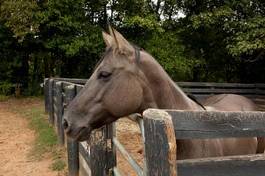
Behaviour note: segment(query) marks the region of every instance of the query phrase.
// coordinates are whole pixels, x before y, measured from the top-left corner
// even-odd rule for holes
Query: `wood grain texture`
[[[261,88],[265,88],[265,84],[251,84],[235,83],[223,83],[207,82],[176,82],[179,86],[184,87],[215,87],[232,88],[230,87],[235,88],[252,88],[256,87]]]
[[[49,122],[52,124],[54,124],[54,119],[53,114],[54,116],[53,101],[53,96],[54,96],[53,92],[54,94],[53,89],[54,81],[53,79],[49,79],[49,87],[48,85],[49,89],[49,107],[48,105],[49,109]]]
[[[79,154],[79,149],[78,142],[67,138],[67,147],[68,165],[68,175],[71,176],[78,176],[79,170],[79,157],[78,152]],[[67,86],[65,90],[66,96],[66,102],[69,104],[70,101],[75,97],[76,93],[76,89],[74,85],[69,85],[71,86]]]
[[[175,134],[177,139],[208,138],[214,138],[237,137],[256,137],[256,136],[260,137],[265,136],[265,112],[230,112],[198,111],[186,111],[166,110],[172,116],[172,120],[174,125]]]
[[[182,90],[185,92],[197,94],[235,94],[246,95],[244,94],[250,95],[254,94],[254,95],[258,94],[263,95],[265,94],[265,90],[257,90],[256,88],[250,89],[244,89],[240,88],[234,89],[230,89],[214,88],[183,88]]]
[[[108,164],[108,160],[107,159],[108,155],[107,146],[107,141],[104,136],[105,136],[103,126],[103,128],[93,131],[90,138],[89,143],[89,156],[91,172],[92,176],[97,175],[103,176],[107,176],[109,171],[108,167],[107,169]]]
[[[166,111],[160,110],[149,109],[144,111],[143,115],[144,119],[145,137],[145,147],[146,167],[144,171],[147,176],[163,176],[161,175],[170,176],[177,176],[176,167],[176,141],[174,133],[174,127],[170,115]]]
[[[62,124],[63,120],[63,99],[62,90],[63,92],[62,87],[62,82],[56,82],[56,90],[57,106],[56,104],[57,108],[57,112],[56,110],[57,118],[57,127],[58,141],[60,145],[63,145],[64,143],[64,129]]]
[[[49,111],[49,80],[50,79],[46,78],[44,80],[44,90],[43,88],[44,94],[44,98],[45,108],[45,112],[48,113]]]
[[[191,159],[178,161],[177,166],[178,164],[178,174],[181,176],[261,176],[265,175],[265,156],[264,154],[261,154],[257,155],[252,155],[236,156],[224,157],[220,157],[197,159]]]
[[[107,149],[106,147],[107,153],[107,169],[109,170],[109,174],[113,174],[113,169],[117,164],[116,152],[116,148],[114,144],[113,140],[116,136],[116,127],[115,123],[111,123],[113,124],[106,125],[105,132],[105,138],[107,141]]]

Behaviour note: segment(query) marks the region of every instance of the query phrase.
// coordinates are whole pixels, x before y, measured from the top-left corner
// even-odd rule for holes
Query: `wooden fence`
[[[94,176],[117,175],[123,175],[116,166],[116,150],[119,150],[122,155],[131,165],[138,175],[149,176],[154,175],[205,176],[222,176],[226,175],[233,176],[256,176],[265,175],[265,159],[263,154],[239,156],[210,158],[181,160],[177,161],[176,154],[176,139],[214,138],[233,137],[238,137],[265,136],[265,113],[261,112],[207,112],[179,111],[171,110],[165,111],[152,109],[148,110],[143,113],[143,118],[134,118],[139,124],[142,134],[145,155],[143,168],[138,164],[122,145],[116,137],[115,132],[115,124],[107,125],[100,129],[93,131],[90,143],[84,142],[79,143],[70,140],[65,137],[62,125],[63,112],[67,109],[67,105],[83,87],[86,80],[78,79],[56,78],[54,79],[45,79],[44,89],[45,93],[45,108],[49,115],[50,122],[53,123],[57,132],[59,143],[66,145],[68,153],[69,176],[81,176],[90,175]],[[186,92],[191,93],[200,98],[213,94],[222,93],[232,93],[243,94],[253,99],[259,104],[261,109],[264,108],[265,100],[265,84],[235,84],[205,83],[183,83],[178,83]],[[208,92],[205,90],[212,90]]]

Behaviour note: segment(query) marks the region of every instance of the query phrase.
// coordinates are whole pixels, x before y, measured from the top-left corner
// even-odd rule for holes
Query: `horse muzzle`
[[[84,141],[89,139],[90,137],[90,133],[91,135],[92,128],[85,126],[77,126],[68,122],[65,118],[63,121],[63,125],[66,135],[71,138],[78,141]]]

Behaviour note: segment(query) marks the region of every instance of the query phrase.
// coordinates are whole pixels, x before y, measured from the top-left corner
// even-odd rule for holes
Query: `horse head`
[[[80,141],[88,139],[92,130],[114,121],[121,117],[134,113],[139,113],[146,109],[152,96],[148,95],[148,87],[146,84],[146,79],[139,66],[139,61],[142,51],[132,45],[118,32],[114,29],[110,27],[110,34],[103,32],[103,38],[106,45],[106,49],[100,62],[96,67],[93,73],[86,83],[84,87],[71,102],[65,115],[63,125],[68,136]]]

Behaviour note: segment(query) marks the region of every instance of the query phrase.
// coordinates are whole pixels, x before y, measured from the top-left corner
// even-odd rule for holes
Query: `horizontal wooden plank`
[[[234,83],[223,83],[205,82],[177,82],[175,83],[182,87],[229,87],[246,88],[254,87],[261,88],[265,88],[265,84],[261,83],[256,84],[252,84]],[[83,79],[67,78],[54,78],[55,80],[68,82],[78,84],[85,84],[87,81],[87,79]]]
[[[72,83],[71,82],[67,82],[61,81],[63,85],[62,85],[64,92],[66,90],[68,86],[76,86],[83,87],[84,85]]]
[[[258,106],[257,110],[260,111],[265,111],[265,105],[258,105],[257,108]]]
[[[206,138],[214,138],[237,137],[250,137],[261,136],[259,137],[265,136],[265,112],[232,112],[198,111],[188,111],[166,110],[172,117],[172,119],[176,136],[177,139]]]
[[[260,91],[262,90],[257,91],[256,89],[219,89],[221,88],[216,89],[200,88],[201,89],[197,88],[183,88],[182,90],[185,92],[189,93],[200,94],[251,94],[249,95],[254,94],[254,95],[257,94],[261,95],[265,94],[265,90]]]
[[[263,83],[256,83],[255,85],[256,87],[261,89],[265,89],[265,84]]]
[[[261,87],[265,87],[265,84],[251,84],[235,83],[222,83],[206,82],[177,82],[175,83],[182,87],[220,87],[227,88],[231,87],[238,88],[248,88]]]
[[[60,81],[68,82],[78,84],[85,84],[87,81],[87,79],[83,79],[69,78],[54,78],[55,80]]]
[[[261,176],[265,175],[265,156],[264,154],[261,154],[257,155],[234,156],[227,157],[211,158],[196,159],[180,160],[177,163],[178,172],[178,176],[234,176]]]
[[[258,97],[254,97],[252,100],[256,103],[261,104],[265,104],[265,96],[256,96]]]

